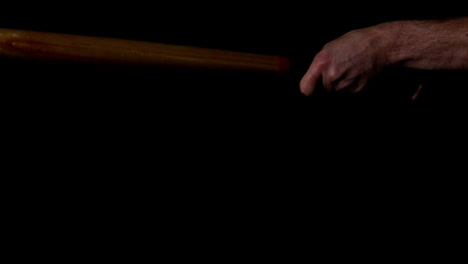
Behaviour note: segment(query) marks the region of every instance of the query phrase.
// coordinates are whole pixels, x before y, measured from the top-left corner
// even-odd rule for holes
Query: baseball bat
[[[147,66],[152,66],[168,68],[199,69],[259,72],[284,73],[289,72],[290,64],[288,58],[281,56],[267,55],[197,47],[130,40],[89,36],[8,29],[0,29],[0,58],[18,59],[53,62],[61,62],[128,65]]]

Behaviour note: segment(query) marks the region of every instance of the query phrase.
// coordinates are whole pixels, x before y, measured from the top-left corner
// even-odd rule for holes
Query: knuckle
[[[327,72],[328,73],[326,73],[329,80],[329,81],[333,83],[334,82],[339,79],[339,74],[336,68],[337,67],[332,66],[330,67],[328,67]]]
[[[331,54],[329,50],[327,49],[322,49],[315,57],[316,60],[323,61],[329,61],[331,58]]]

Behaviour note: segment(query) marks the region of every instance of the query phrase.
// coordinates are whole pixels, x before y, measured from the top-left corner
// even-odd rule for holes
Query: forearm
[[[385,23],[376,27],[392,32],[391,36],[392,40],[387,53],[387,59],[389,64],[393,65],[397,64],[405,67],[432,70],[468,70],[468,17],[444,20],[410,21],[400,21]]]

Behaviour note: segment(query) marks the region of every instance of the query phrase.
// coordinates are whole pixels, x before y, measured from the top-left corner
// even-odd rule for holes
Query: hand
[[[311,95],[316,89],[321,79],[327,91],[345,91],[353,93],[361,91],[371,79],[389,65],[424,70],[468,70],[468,16],[450,19],[440,20],[413,20],[388,22],[362,29],[352,31],[325,45],[321,51],[315,57],[309,69],[302,79],[300,85],[301,91],[306,95]],[[418,96],[422,86],[419,86],[414,98]]]
[[[392,43],[391,37],[389,31],[381,30],[380,27],[376,26],[352,31],[333,41],[325,45],[321,51],[315,57],[309,69],[302,79],[300,85],[301,92],[306,95],[311,95],[317,88],[321,79],[327,91],[344,91],[354,93],[361,91],[366,85],[370,79],[380,72],[388,63],[386,56],[387,50],[391,47]]]

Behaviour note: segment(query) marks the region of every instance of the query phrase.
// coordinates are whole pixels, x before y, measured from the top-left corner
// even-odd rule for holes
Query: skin
[[[389,66],[395,66],[426,70],[468,70],[468,16],[446,20],[410,20],[390,22],[352,31],[326,44],[323,48],[315,57],[308,70],[303,77],[300,83],[301,92],[306,95],[312,95],[321,81],[328,92],[342,91],[352,93],[357,93],[364,89],[369,81]]]

